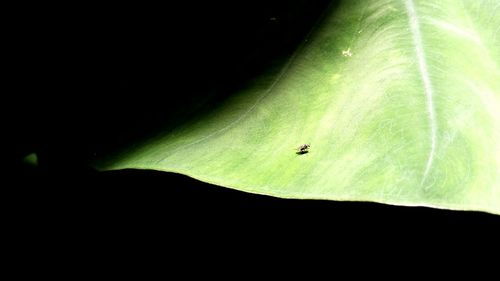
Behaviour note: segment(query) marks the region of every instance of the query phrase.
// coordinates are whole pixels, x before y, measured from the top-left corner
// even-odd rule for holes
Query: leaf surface
[[[463,210],[477,210],[500,214],[500,16],[500,0],[385,0],[379,1],[357,0],[344,2],[337,8],[331,8],[279,71],[266,73],[208,113],[179,127],[96,165],[102,170],[127,168],[150,169],[180,173],[211,183],[244,191],[287,198],[369,201],[399,205],[422,206]],[[303,144],[310,144],[309,152],[298,155],[294,149]]]

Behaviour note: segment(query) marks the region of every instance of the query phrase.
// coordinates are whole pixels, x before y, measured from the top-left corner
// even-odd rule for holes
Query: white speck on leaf
[[[346,57],[351,57],[352,55],[352,53],[349,47],[347,50],[343,50],[342,53],[343,56]]]

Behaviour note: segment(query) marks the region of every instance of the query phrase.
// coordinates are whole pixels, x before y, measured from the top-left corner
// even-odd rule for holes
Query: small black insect
[[[310,144],[304,144],[300,146],[295,150],[297,150],[296,154],[304,154],[309,152]]]

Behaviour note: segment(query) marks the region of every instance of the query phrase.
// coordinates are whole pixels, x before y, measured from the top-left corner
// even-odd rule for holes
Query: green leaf
[[[398,205],[421,206],[462,210],[477,210],[500,214],[500,16],[500,0],[385,0],[379,1],[351,0],[327,11],[326,15],[279,71],[266,73],[226,100],[224,104],[174,129],[96,165],[102,170],[130,168],[150,169],[180,173],[214,184],[249,192],[287,198],[369,201]],[[308,153],[297,154],[295,148],[306,143],[311,145]]]

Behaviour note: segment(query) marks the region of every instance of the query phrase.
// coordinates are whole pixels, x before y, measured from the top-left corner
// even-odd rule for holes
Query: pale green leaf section
[[[477,210],[500,214],[500,0],[350,0],[343,3],[339,9],[331,10],[278,73],[264,75],[210,114],[116,157],[101,169],[138,168],[177,172],[211,183],[244,191],[288,198],[370,201],[399,205],[422,206],[463,210]],[[311,143],[310,153],[296,155],[294,149],[304,143]]]

